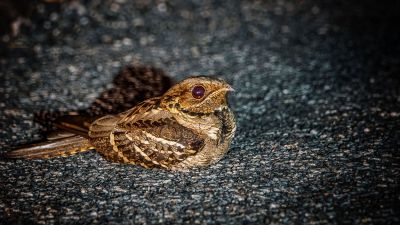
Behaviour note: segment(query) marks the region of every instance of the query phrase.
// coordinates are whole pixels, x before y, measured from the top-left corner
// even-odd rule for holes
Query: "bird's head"
[[[197,76],[188,78],[176,84],[165,93],[162,98],[166,106],[172,109],[182,112],[196,115],[197,114],[209,114],[228,106],[226,98],[228,92],[234,90],[231,86],[222,80],[204,76]]]

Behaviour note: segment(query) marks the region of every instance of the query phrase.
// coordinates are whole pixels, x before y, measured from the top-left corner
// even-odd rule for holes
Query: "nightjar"
[[[106,159],[113,162],[139,165],[146,168],[161,168],[171,170],[186,170],[193,167],[204,166],[214,163],[221,159],[228,150],[236,129],[236,124],[234,116],[227,103],[227,93],[233,89],[224,81],[204,76],[197,76],[188,78],[176,84],[160,97],[156,97],[145,100],[127,111],[114,115],[108,115],[98,118],[90,118],[79,116],[63,116],[55,123],[64,131],[55,133],[49,136],[46,142],[31,145],[6,153],[7,158],[22,158],[31,159],[50,158],[60,156],[67,156],[94,149]]]

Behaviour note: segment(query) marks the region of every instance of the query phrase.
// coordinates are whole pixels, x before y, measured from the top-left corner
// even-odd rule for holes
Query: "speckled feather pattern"
[[[110,162],[138,165],[147,168],[161,168],[171,170],[186,170],[193,167],[204,166],[214,163],[221,159],[228,149],[236,128],[234,116],[227,105],[226,96],[232,88],[224,81],[203,76],[199,76],[185,79],[171,88],[162,96],[148,99],[128,110],[115,115],[106,115],[94,120],[93,118],[77,116],[68,116],[62,117],[55,122],[60,129],[75,135],[68,137],[52,138],[42,145],[38,144],[33,147],[27,147],[9,152],[6,156],[10,158],[25,158],[29,159],[46,158],[61,156],[68,156],[91,149],[94,149]],[[201,87],[201,96],[193,95],[193,89]]]

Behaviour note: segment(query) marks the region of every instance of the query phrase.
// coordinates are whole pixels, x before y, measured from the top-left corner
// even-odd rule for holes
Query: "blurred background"
[[[87,153],[71,157],[40,161],[0,161],[0,223],[109,223],[113,224],[198,223],[336,224],[400,224],[399,200],[400,80],[400,25],[400,1],[322,1],[300,0],[230,1],[172,1],[84,0],[80,1],[46,0],[0,0],[0,151],[4,152],[20,144],[41,140],[49,128],[36,121],[36,112],[59,111],[63,112],[85,110],[103,93],[113,93],[116,87],[140,94],[149,90],[139,85],[132,88],[131,83],[116,79],[128,66],[139,65],[157,69],[155,73],[177,81],[191,75],[215,75],[228,81],[237,90],[229,99],[238,121],[238,130],[230,151],[224,159],[215,165],[185,173],[176,173],[108,163],[95,153]],[[167,78],[158,83],[159,91],[170,84]],[[148,79],[138,70],[133,75],[144,80]]]

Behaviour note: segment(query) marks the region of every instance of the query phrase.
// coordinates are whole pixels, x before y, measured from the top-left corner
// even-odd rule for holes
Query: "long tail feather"
[[[81,136],[75,135],[67,137],[55,139],[40,143],[30,145],[5,153],[4,156],[6,158],[21,159],[41,159],[57,157],[61,156],[65,157],[81,152],[87,151],[93,149],[93,147],[86,138]]]

